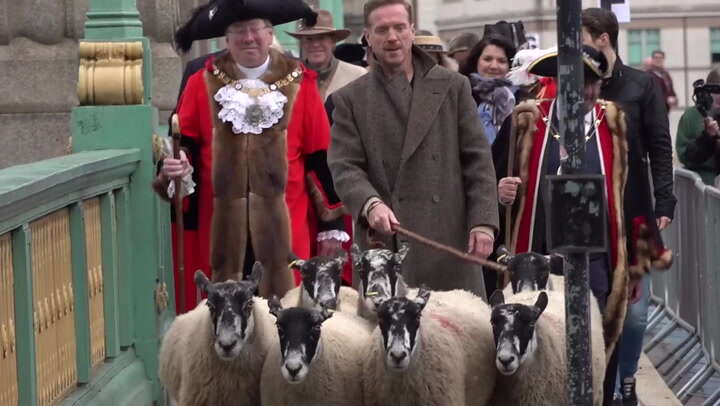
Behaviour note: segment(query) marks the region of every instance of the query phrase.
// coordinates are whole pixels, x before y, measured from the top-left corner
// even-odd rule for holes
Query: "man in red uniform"
[[[175,33],[178,46],[186,52],[194,40],[226,36],[228,53],[207,58],[204,68],[190,76],[177,107],[185,147],[181,160],[165,159],[155,187],[163,195],[167,194],[167,186],[172,178],[195,173],[197,217],[196,230],[185,233],[187,249],[185,253],[186,269],[204,269],[216,281],[241,278],[255,260],[262,262],[267,271],[259,288],[261,295],[283,294],[294,285],[293,276],[287,267],[290,251],[302,258],[309,257],[313,248],[311,242],[320,230],[318,253],[332,253],[348,237],[342,229],[342,206],[332,188],[332,182],[325,157],[329,142],[329,126],[316,83],[316,74],[295,61],[271,49],[273,37],[272,25],[286,23],[303,17],[313,19],[316,15],[300,0],[248,2],[240,6],[230,0],[216,0],[196,10],[191,19]],[[196,305],[194,288],[188,271],[185,292],[188,309]]]

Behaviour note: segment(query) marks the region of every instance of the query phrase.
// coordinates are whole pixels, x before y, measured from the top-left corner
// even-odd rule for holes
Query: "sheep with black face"
[[[292,268],[300,272],[302,279],[301,285],[290,290],[282,299],[282,304],[287,307],[294,306],[318,310],[329,309],[355,313],[357,309],[358,293],[352,288],[341,286],[341,276],[344,266],[347,261],[347,255],[343,252],[339,255],[334,257],[322,256],[314,257],[307,260],[298,259],[291,264]]]
[[[560,275],[551,274],[552,268],[562,269],[564,258],[558,254],[544,255],[532,252],[522,253],[514,255],[510,253],[502,246],[498,251],[499,256],[498,262],[506,266],[510,276],[510,284],[504,288],[504,294],[509,295],[516,293],[527,291],[552,290],[561,291],[564,286],[563,282],[564,278]]]
[[[485,405],[492,394],[495,383],[496,372],[493,363],[494,354],[489,321],[489,308],[481,299],[465,291],[438,292],[439,298],[431,301],[431,291],[420,287],[415,298],[394,297],[382,303],[378,309],[378,326],[375,330],[363,367],[363,394],[366,404],[374,406],[395,405],[439,405],[450,406]]]
[[[281,304],[276,298],[272,298],[269,303],[271,313],[276,316],[279,344],[272,347],[263,368],[261,389],[263,406],[339,405],[348,406],[363,406],[361,386],[361,360],[366,354],[365,350],[372,328],[369,322],[353,314],[295,307],[283,309]]]
[[[401,290],[404,286],[399,284],[398,278],[402,270],[402,266],[410,247],[406,244],[402,244],[396,253],[388,249],[379,248],[363,251],[356,245],[351,246],[351,252],[353,260],[353,267],[359,280],[358,288],[357,315],[372,321],[376,321],[376,310],[383,301],[395,296],[404,296],[405,292]]]
[[[201,271],[195,273],[195,284],[209,297],[192,310],[176,318],[163,338],[159,359],[159,378],[174,402],[179,406],[188,405],[260,405],[260,378],[263,364],[270,347],[277,339],[277,332],[273,326],[266,300],[253,296],[261,278],[263,269],[261,264],[256,262],[248,280],[211,283]]]
[[[566,361],[564,296],[561,292],[547,291],[522,292],[511,296],[506,301],[502,291],[498,290],[491,296],[492,313],[491,320],[496,347],[496,365],[499,375],[492,403],[501,405],[566,405],[567,366]],[[591,341],[593,380],[593,405],[601,405],[603,398],[603,382],[605,374],[605,350],[601,315],[594,297],[591,301]]]

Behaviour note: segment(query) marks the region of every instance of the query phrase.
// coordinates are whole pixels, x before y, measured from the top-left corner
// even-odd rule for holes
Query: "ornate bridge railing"
[[[155,370],[159,327],[165,308],[152,306],[156,278],[138,278],[138,272],[147,272],[147,267],[136,267],[134,230],[143,231],[134,224],[148,219],[134,205],[132,180],[143,160],[140,149],[85,151],[83,152],[0,171],[0,406],[68,404],[149,404],[161,398]],[[162,238],[153,235],[157,252],[168,252],[168,237]],[[161,255],[160,265],[155,272],[162,275],[170,269],[168,255]],[[144,210],[151,211],[158,209],[152,205]],[[154,268],[154,261],[147,261]]]

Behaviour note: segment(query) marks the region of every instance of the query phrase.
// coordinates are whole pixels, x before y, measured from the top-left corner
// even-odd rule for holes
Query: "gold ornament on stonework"
[[[79,47],[80,61],[78,83],[78,96],[80,105],[125,105],[142,104],[144,100],[143,69],[143,46],[141,42],[81,42]]]

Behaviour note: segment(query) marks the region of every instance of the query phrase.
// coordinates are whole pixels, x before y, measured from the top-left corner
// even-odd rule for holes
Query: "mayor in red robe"
[[[266,62],[259,67],[245,70],[234,60],[231,51],[205,58],[201,69],[189,76],[176,109],[180,120],[184,150],[193,169],[195,193],[185,198],[184,208],[186,224],[184,257],[186,273],[185,287],[186,309],[177,309],[181,312],[195,307],[197,297],[192,278],[192,271],[202,269],[216,281],[241,278],[255,260],[261,261],[267,270],[260,287],[260,295],[282,295],[297,282],[287,265],[292,255],[307,259],[313,252],[313,243],[319,231],[331,233],[331,237],[343,234],[342,225],[343,208],[334,192],[325,156],[329,143],[329,126],[317,88],[316,75],[297,61],[269,48]],[[183,38],[198,39],[215,36],[230,29],[226,25],[220,32],[211,21],[268,21],[276,24],[283,21],[273,17],[276,10],[245,10],[233,19],[234,8],[224,7],[221,1],[211,3],[197,11],[176,37],[182,49]],[[161,173],[155,185],[160,194],[166,194],[168,178]],[[282,18],[299,18],[298,13],[290,13]],[[254,72],[261,73],[258,77],[249,77]],[[250,113],[258,115],[254,120]]]

